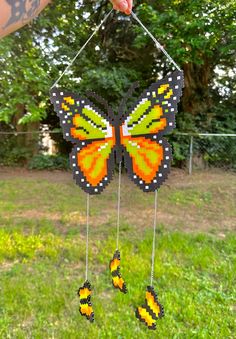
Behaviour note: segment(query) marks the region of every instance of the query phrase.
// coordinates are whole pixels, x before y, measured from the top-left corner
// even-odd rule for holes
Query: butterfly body
[[[163,136],[173,130],[175,126],[175,114],[177,110],[177,104],[182,93],[183,81],[183,72],[176,71],[169,76],[153,84],[141,94],[139,98],[132,108],[124,110],[124,104],[116,116],[108,106],[106,114],[91,101],[87,98],[55,88],[51,91],[51,100],[58,115],[65,139],[73,143],[74,147],[71,154],[71,163],[75,181],[84,191],[90,194],[100,194],[111,180],[115,164],[120,162],[123,155],[128,175],[133,182],[145,192],[156,191],[168,176],[172,157],[170,145]]]

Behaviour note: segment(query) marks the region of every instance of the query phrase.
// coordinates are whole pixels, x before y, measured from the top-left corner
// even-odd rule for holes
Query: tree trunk
[[[182,101],[183,112],[189,113],[193,115],[202,114],[206,114],[211,108],[212,104],[209,91],[209,84],[213,75],[213,68],[207,60],[203,65],[195,65],[191,63],[185,64],[183,65],[185,84],[184,93]]]
[[[38,122],[34,122],[26,124],[20,124],[18,123],[19,119],[23,117],[25,113],[25,106],[22,104],[18,104],[17,107],[17,112],[14,116],[13,121],[13,125],[14,125],[17,132],[20,132],[17,136],[17,147],[23,149],[27,149],[28,154],[30,158],[38,152],[38,147],[39,135],[34,133],[30,133],[30,132],[39,130],[40,123]],[[21,132],[25,132],[22,135]]]

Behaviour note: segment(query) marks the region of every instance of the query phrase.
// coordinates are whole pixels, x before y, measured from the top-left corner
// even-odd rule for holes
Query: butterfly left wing
[[[84,286],[80,287],[77,293],[80,300],[80,308],[79,308],[81,315],[86,317],[90,322],[93,322],[94,320],[94,314],[91,302],[91,295],[92,291],[90,282],[88,281],[87,281],[82,285]]]
[[[51,92],[51,101],[57,114],[60,119],[60,124],[62,128],[64,138],[74,144],[70,159],[74,178],[77,184],[86,192],[92,194],[100,193],[110,181],[112,177],[112,171],[114,167],[114,146],[115,142],[114,129],[109,116],[107,116],[89,100],[81,97],[73,93],[66,92],[57,88],[53,88]]]
[[[161,80],[153,84],[146,90],[142,94],[132,110],[126,116],[120,128],[120,133],[121,143],[125,150],[125,161],[128,174],[133,181],[145,192],[154,191],[160,186],[167,177],[169,170],[172,157],[171,152],[171,147],[163,135],[172,131],[175,126],[175,113],[177,113],[177,105],[181,97],[183,84],[183,74],[180,70],[175,72]]]
[[[119,289],[121,292],[126,293],[127,293],[127,288],[123,278],[122,277],[120,273],[120,253],[117,249],[113,256],[113,258],[110,262],[109,266],[112,277],[112,281],[114,288]]]
[[[136,316],[140,321],[145,323],[148,328],[154,330],[156,329],[156,322],[158,318],[162,318],[164,315],[164,309],[162,305],[159,302],[157,298],[157,294],[155,292],[153,287],[151,286],[147,286],[145,302],[146,303],[142,306],[137,308],[136,311]]]

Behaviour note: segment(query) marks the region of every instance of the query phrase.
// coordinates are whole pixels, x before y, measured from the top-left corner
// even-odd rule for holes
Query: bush
[[[1,135],[0,140],[0,165],[9,166],[22,166],[26,164],[31,155],[31,154],[28,148],[18,146],[17,141],[17,137],[13,135],[9,136]]]
[[[28,168],[31,169],[40,169],[38,170],[47,169],[51,170],[58,169],[68,169],[69,167],[69,161],[68,156],[66,157],[59,155],[51,155],[37,154],[29,161]]]

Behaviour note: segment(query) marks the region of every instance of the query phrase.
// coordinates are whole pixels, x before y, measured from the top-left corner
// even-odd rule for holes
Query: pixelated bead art
[[[164,309],[162,305],[159,302],[157,298],[157,294],[155,292],[153,287],[151,286],[147,286],[145,301],[145,303],[142,307],[137,307],[136,312],[136,316],[140,321],[145,323],[148,328],[154,330],[156,329],[156,322],[158,318],[162,318],[164,315]]]
[[[106,112],[101,111],[94,103],[87,98],[58,88],[53,88],[51,92],[51,101],[60,120],[64,138],[68,141],[72,142],[74,146],[70,158],[75,182],[86,192],[90,194],[100,194],[112,179],[115,163],[119,164],[123,154],[128,175],[133,182],[145,192],[156,191],[166,179],[170,170],[171,154],[171,147],[163,136],[175,129],[175,115],[182,92],[183,82],[183,73],[177,70],[170,75],[159,81],[154,83],[141,94],[137,102],[127,112],[121,111],[116,114],[110,109]]]
[[[161,80],[154,82],[138,96],[138,100],[132,104],[130,108],[126,108],[127,101],[131,98],[131,93],[138,87],[137,83],[133,84],[122,99],[119,109],[114,112],[105,99],[92,92],[85,96],[58,87],[58,82],[108,17],[112,11],[110,11],[98,26],[51,88],[50,93],[50,98],[60,122],[64,138],[73,144],[70,160],[74,181],[87,195],[86,242],[86,258],[85,283],[77,290],[80,301],[79,308],[81,315],[87,318],[90,322],[94,322],[94,314],[91,302],[91,295],[92,291],[88,276],[89,217],[89,196],[101,194],[111,181],[114,174],[114,170],[117,165],[119,166],[117,200],[117,232],[116,249],[109,265],[110,272],[114,288],[125,294],[128,292],[127,285],[121,274],[120,269],[119,230],[120,224],[121,176],[122,162],[130,179],[145,193],[155,192],[153,235],[151,266],[151,279],[150,286],[147,286],[145,304],[136,308],[136,317],[150,329],[155,330],[158,319],[164,317],[164,308],[159,302],[153,286],[155,253],[155,241],[157,221],[157,191],[169,175],[172,156],[171,147],[165,136],[175,128],[175,115],[177,111],[177,106],[180,100],[184,83],[183,73],[179,67],[132,11],[132,16],[153,40],[157,48],[163,52],[176,69]],[[95,102],[101,102],[103,109],[99,108]]]
[[[84,316],[91,322],[95,321],[94,320],[94,314],[91,302],[91,295],[92,291],[90,282],[88,280],[82,285],[84,286],[80,287],[77,293],[80,300],[80,305],[79,310],[82,316]]]
[[[112,277],[112,283],[114,287],[115,288],[120,290],[121,292],[126,293],[127,293],[127,288],[123,278],[122,277],[120,271],[120,253],[117,249],[114,254],[113,258],[110,262],[109,266]]]

